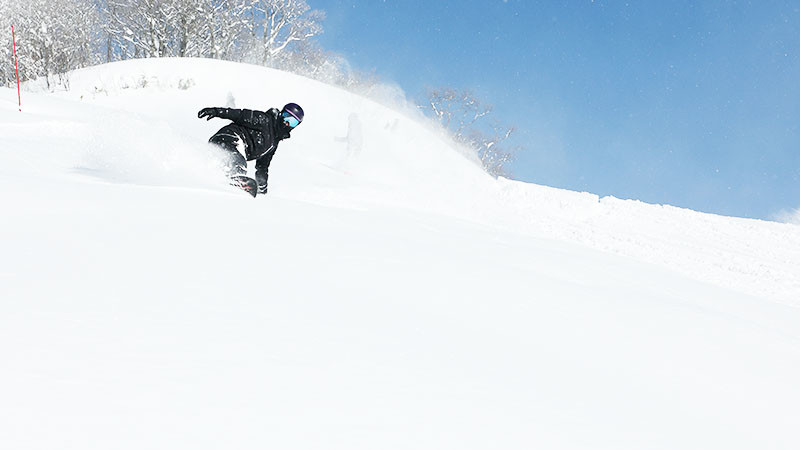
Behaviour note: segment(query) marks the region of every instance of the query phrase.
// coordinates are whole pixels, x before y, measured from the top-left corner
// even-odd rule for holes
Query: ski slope
[[[68,90],[51,93],[31,82],[23,93],[23,113],[17,112],[15,89],[0,90],[0,449],[62,449],[530,449],[796,449],[800,444],[800,226],[703,214],[684,209],[579,193],[487,176],[446,137],[398,100],[392,108],[339,89],[279,71],[221,61],[164,59],[120,62],[71,73]],[[227,122],[198,120],[195,112],[206,105],[264,109],[291,101],[303,105],[307,119],[279,149],[270,169],[270,195],[255,200],[227,185],[205,140]]]

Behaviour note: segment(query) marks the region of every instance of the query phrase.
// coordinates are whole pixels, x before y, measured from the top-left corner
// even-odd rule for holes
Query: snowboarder
[[[287,103],[281,111],[274,107],[265,112],[245,109],[221,108],[203,108],[198,113],[198,118],[220,118],[233,121],[218,131],[208,141],[226,152],[227,160],[225,169],[233,184],[244,189],[254,196],[267,193],[268,169],[279,142],[290,137],[290,132],[302,122],[304,115],[302,108],[294,103]],[[255,181],[246,176],[247,161],[255,160]]]

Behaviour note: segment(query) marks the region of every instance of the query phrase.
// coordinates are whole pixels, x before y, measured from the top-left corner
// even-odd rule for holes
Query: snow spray
[[[14,55],[15,69],[17,82],[18,92],[18,98],[19,110],[21,113],[21,93],[20,88],[18,68],[17,59],[15,39],[15,34],[13,25],[11,26],[12,34],[12,38]]]

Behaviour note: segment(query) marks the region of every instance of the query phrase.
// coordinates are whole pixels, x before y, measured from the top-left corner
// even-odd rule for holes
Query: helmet
[[[281,113],[287,113],[297,119],[298,123],[302,122],[304,117],[304,111],[300,106],[295,103],[288,103],[282,109]]]

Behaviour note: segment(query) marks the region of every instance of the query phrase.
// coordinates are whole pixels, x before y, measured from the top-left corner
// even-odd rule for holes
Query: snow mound
[[[5,212],[0,228],[0,439],[3,447],[32,449],[251,448],[334,449],[403,448],[702,449],[797,448],[800,354],[800,226],[726,217],[489,177],[449,139],[409,107],[389,107],[336,88],[279,71],[213,60],[162,59],[119,62],[70,73],[69,90],[51,93],[32,82],[23,93],[23,114],[17,111],[15,91],[0,88],[0,194]],[[304,106],[307,120],[280,146],[270,170],[270,195],[255,200],[227,185],[207,138],[226,122],[197,120],[196,111],[209,105],[264,109],[292,101]]]
[[[26,94],[26,112],[20,120],[8,103],[3,116],[20,124],[16,131],[8,131],[9,148],[45,147],[48,136],[57,137],[59,145],[25,156],[23,164],[56,168],[116,182],[208,188],[211,181],[219,185],[217,161],[203,142],[225,122],[196,120],[196,111],[205,106],[233,106],[263,110],[295,100],[307,109],[307,120],[290,141],[283,143],[271,171],[271,191],[277,196],[319,204],[364,208],[371,206],[401,207],[457,217],[526,234],[572,242],[670,268],[695,279],[800,307],[800,272],[785,263],[800,258],[800,231],[789,224],[722,217],[666,206],[595,196],[489,177],[450,140],[409,107],[396,111],[349,92],[287,73],[254,66],[209,60],[166,59],[128,61],[77,71],[69,77],[70,91],[41,97]],[[359,154],[354,155],[347,143],[353,117],[358,119]],[[54,134],[34,137],[42,128]]]

